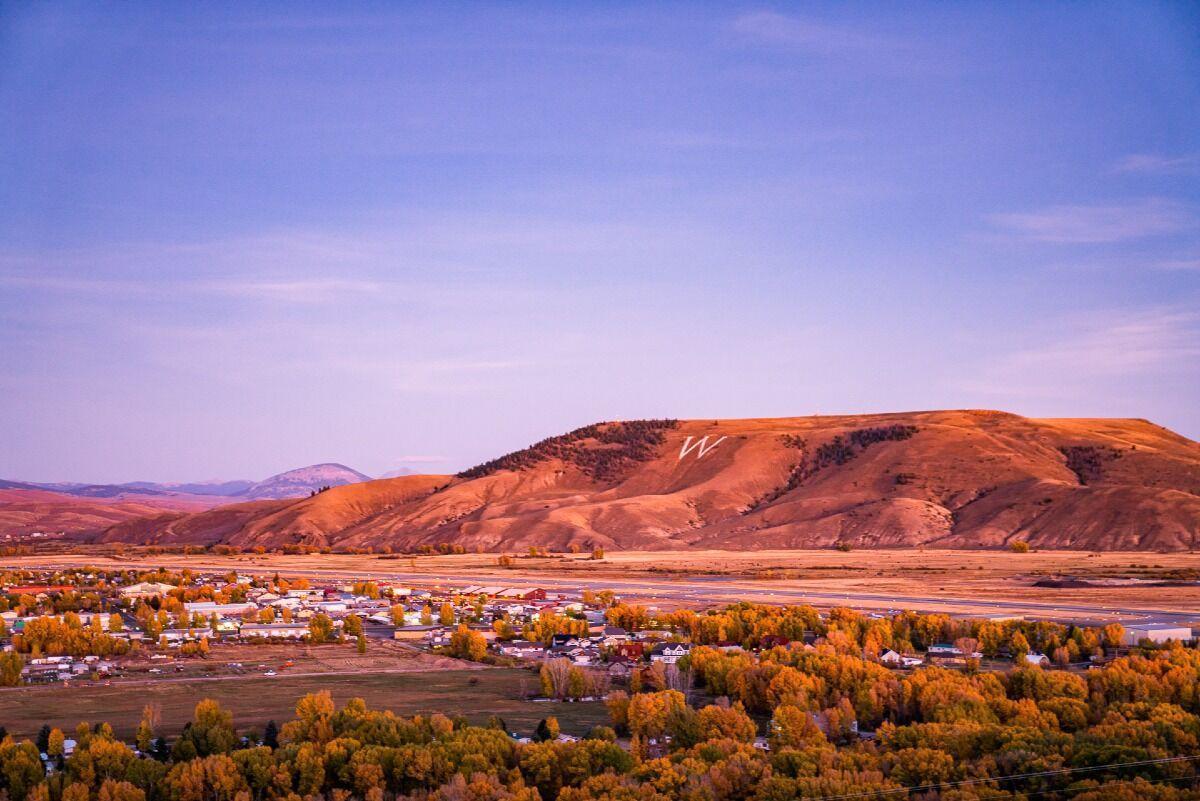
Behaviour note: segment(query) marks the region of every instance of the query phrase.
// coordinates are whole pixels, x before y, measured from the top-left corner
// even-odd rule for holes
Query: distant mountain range
[[[131,496],[170,497],[184,495],[251,499],[304,497],[319,489],[370,480],[369,476],[338,463],[322,463],[279,473],[261,481],[239,480],[184,483],[167,483],[139,481],[116,484],[93,484],[66,482],[54,483],[24,482],[0,479],[0,489],[33,490],[58,493],[83,498],[127,498]]]
[[[244,501],[305,498],[320,490],[370,480],[369,476],[340,464],[324,463],[287,471],[257,482],[245,480],[175,483],[139,481],[116,484],[92,484],[72,482],[40,483],[0,479],[0,534],[40,531],[76,533],[100,529],[125,520],[172,511],[191,512]]]

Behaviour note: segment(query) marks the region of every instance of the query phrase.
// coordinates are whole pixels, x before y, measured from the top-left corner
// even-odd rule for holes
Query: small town
[[[624,604],[613,592],[552,593],[535,586],[470,585],[451,589],[417,589],[384,581],[329,583],[273,576],[86,570],[60,572],[4,574],[0,593],[0,644],[9,656],[2,682],[9,685],[108,680],[136,675],[155,676],[205,663],[219,650],[227,667],[245,674],[258,645],[349,643],[362,653],[381,640],[479,663],[539,665],[551,659],[586,670],[577,697],[598,698],[613,684],[639,683],[642,671],[657,666],[676,668],[699,643],[725,653],[794,647],[811,650],[827,640],[816,625],[796,632],[795,640],[777,633],[735,640],[707,630],[699,639],[694,621],[672,612]],[[1106,626],[1085,637],[1039,652],[1021,630],[1054,626],[1007,616],[988,621],[994,631],[1007,624],[1009,640],[980,651],[980,640],[967,635],[950,642],[930,641],[919,652],[915,645],[863,649],[861,656],[898,670],[929,664],[964,666],[968,661],[1013,662],[1066,669],[1096,666],[1134,646],[1151,647],[1194,641],[1192,628],[1172,625]],[[290,666],[286,660],[261,671],[269,677]]]

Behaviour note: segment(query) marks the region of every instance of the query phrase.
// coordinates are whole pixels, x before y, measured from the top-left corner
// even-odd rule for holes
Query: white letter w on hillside
[[[697,451],[697,459],[701,458],[707,453],[713,450],[723,441],[728,437],[722,436],[710,445],[708,442],[708,435],[700,438],[693,445],[693,436],[688,436],[685,441],[681,449],[679,456],[680,461],[692,451]]]

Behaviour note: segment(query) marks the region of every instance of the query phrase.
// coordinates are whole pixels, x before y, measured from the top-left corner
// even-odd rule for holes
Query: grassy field
[[[211,697],[233,712],[235,724],[240,730],[252,728],[259,730],[272,718],[280,724],[291,718],[296,701],[306,693],[329,689],[339,706],[352,697],[363,697],[371,708],[389,709],[404,715],[439,713],[465,716],[473,722],[482,723],[493,713],[503,718],[511,730],[529,734],[543,716],[556,715],[564,732],[582,734],[595,725],[609,722],[603,703],[543,703],[521,700],[524,688],[537,689],[537,675],[522,669],[499,669],[391,674],[362,673],[320,677],[257,676],[181,682],[164,681],[134,688],[114,681],[113,686],[40,686],[0,690],[0,723],[16,736],[33,736],[44,722],[68,730],[82,720],[92,723],[108,721],[122,738],[132,738],[144,705],[152,703],[160,705],[163,734],[173,738],[191,717],[195,702]]]

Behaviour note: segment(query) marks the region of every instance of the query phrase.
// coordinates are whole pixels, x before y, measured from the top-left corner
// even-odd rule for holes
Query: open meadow
[[[602,702],[559,703],[523,701],[524,692],[538,686],[537,675],[525,669],[491,668],[480,670],[443,670],[401,673],[364,670],[333,675],[301,673],[271,677],[256,675],[202,679],[164,679],[132,685],[124,680],[107,685],[33,686],[0,689],[0,722],[13,736],[32,737],[44,723],[70,731],[81,721],[111,723],[118,738],[131,739],[146,704],[159,705],[163,732],[176,733],[191,719],[196,701],[210,697],[232,712],[237,729],[261,731],[269,719],[281,723],[292,718],[296,702],[307,693],[329,690],[339,707],[352,697],[362,697],[371,708],[391,710],[402,715],[441,713],[451,716],[462,715],[475,724],[484,724],[492,714],[503,718],[509,729],[528,734],[546,715],[556,715],[564,731],[579,735],[609,720]]]

